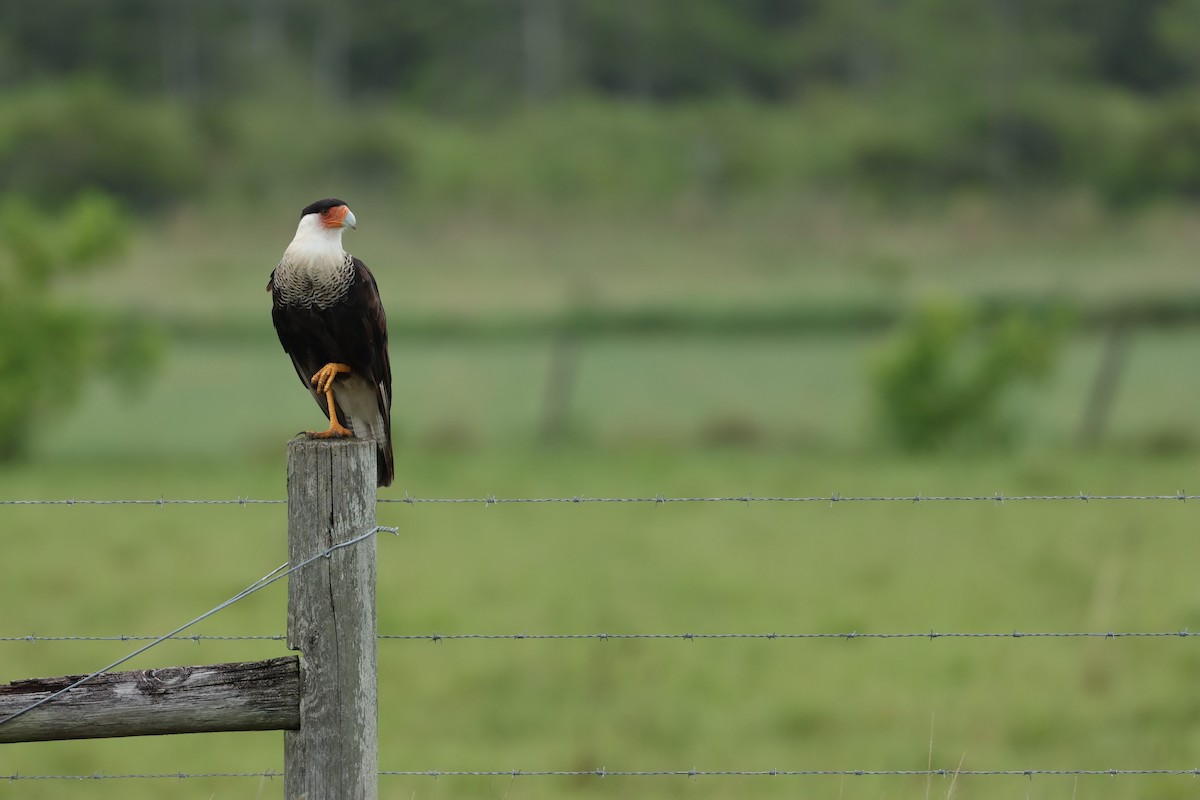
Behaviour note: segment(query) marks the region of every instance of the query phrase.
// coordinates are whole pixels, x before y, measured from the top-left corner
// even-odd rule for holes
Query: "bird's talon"
[[[324,394],[329,391],[338,374],[343,372],[349,374],[351,371],[350,367],[341,363],[331,362],[320,369],[310,378],[310,382],[314,387],[318,394]]]
[[[353,438],[353,432],[339,425],[330,428],[324,431],[307,431],[304,435],[311,439],[328,439],[349,438]]]

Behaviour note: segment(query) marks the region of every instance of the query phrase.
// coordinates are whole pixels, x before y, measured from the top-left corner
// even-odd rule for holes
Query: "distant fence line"
[[[885,335],[919,312],[921,305],[875,298],[775,307],[712,309],[663,306],[620,308],[579,305],[551,314],[521,313],[490,316],[410,315],[390,321],[389,332],[394,342],[454,343],[475,347],[514,342],[550,346],[536,426],[539,440],[559,441],[569,432],[570,406],[579,377],[582,348],[593,342],[658,338],[749,342],[822,336],[843,338]],[[1018,315],[1062,321],[1070,333],[1102,336],[1102,357],[1087,394],[1077,432],[1078,441],[1087,447],[1103,439],[1118,389],[1127,371],[1131,338],[1139,332],[1200,326],[1200,294],[1177,293],[1163,296],[1122,296],[1109,301],[1085,302],[1070,297],[992,296],[960,298],[961,307],[982,323],[994,324]],[[240,347],[249,342],[269,343],[273,338],[263,324],[250,320],[191,319],[155,319],[151,323],[181,340]]]
[[[410,340],[482,342],[546,339],[564,335],[581,338],[612,338],[659,335],[724,338],[765,336],[844,335],[871,333],[892,328],[912,312],[910,306],[873,299],[772,308],[699,309],[674,307],[620,308],[581,307],[553,314],[521,314],[467,317],[419,315],[389,320],[389,334],[395,341]],[[1149,329],[1200,325],[1200,296],[1181,293],[1168,296],[1124,297],[1101,303],[1082,303],[1065,297],[1049,299],[1017,296],[964,298],[963,303],[978,310],[984,319],[998,319],[1015,312],[1067,314],[1083,330],[1106,330],[1116,326]],[[267,328],[257,323],[191,318],[155,319],[160,327],[181,338],[239,342],[272,339]]]
[[[1047,495],[1021,494],[1007,495],[1001,492],[977,495],[942,494],[938,495],[843,495],[838,493],[804,496],[757,496],[750,494],[701,497],[673,497],[662,495],[615,497],[591,497],[583,495],[551,497],[501,497],[493,495],[454,498],[414,497],[405,492],[404,497],[376,499],[380,504],[478,504],[486,506],[508,504],[604,504],[751,503],[896,503],[913,504],[935,502],[984,502],[998,504],[1018,502],[1097,501],[1179,501],[1200,500],[1200,494],[1189,494],[1180,490],[1169,494],[1096,494],[1086,493]],[[0,506],[105,506],[128,505],[150,506],[201,505],[246,506],[251,505],[286,505],[286,499],[252,499],[247,496],[228,499],[0,499]]]

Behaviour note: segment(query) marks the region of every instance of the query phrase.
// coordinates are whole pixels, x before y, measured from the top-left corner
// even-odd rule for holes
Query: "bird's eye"
[[[321,216],[325,216],[327,215],[329,210],[328,209],[324,209],[320,211]]]

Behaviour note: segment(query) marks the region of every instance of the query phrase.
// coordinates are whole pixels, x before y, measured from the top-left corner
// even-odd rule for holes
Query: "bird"
[[[377,450],[377,487],[391,486],[394,476],[391,425],[392,384],[386,317],[376,281],[366,264],[343,249],[342,238],[345,228],[356,229],[356,218],[344,201],[329,197],[304,207],[296,233],[271,275],[266,288],[272,298],[272,322],[284,351],[289,355],[296,372],[330,422],[327,431],[305,431],[307,437],[317,439],[354,437],[374,440]]]

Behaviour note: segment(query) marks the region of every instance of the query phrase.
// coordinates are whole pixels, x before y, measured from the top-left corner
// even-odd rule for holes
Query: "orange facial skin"
[[[320,212],[322,225],[327,228],[339,228],[345,226],[345,218],[350,209],[345,205],[341,205]]]

